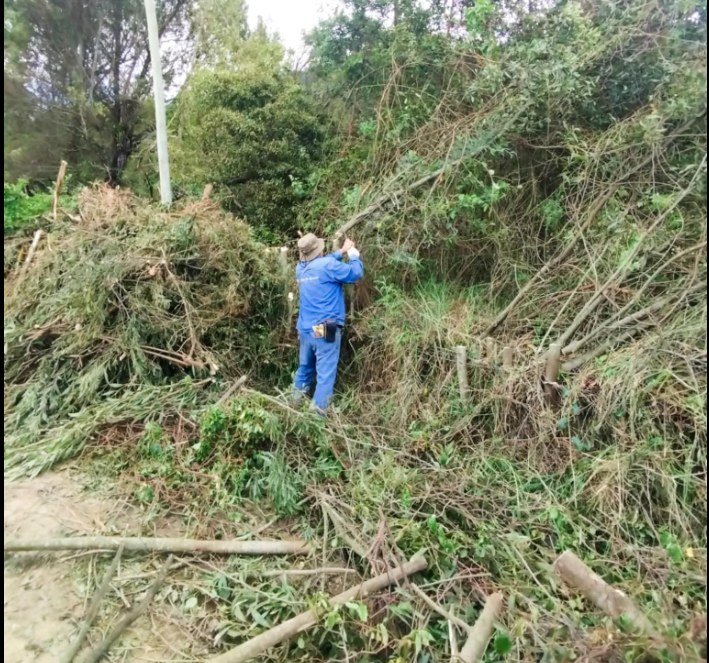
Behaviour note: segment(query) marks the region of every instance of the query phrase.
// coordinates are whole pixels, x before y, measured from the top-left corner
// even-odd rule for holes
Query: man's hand
[[[351,249],[356,248],[354,243],[351,239],[347,238],[344,243],[341,249],[341,250],[343,254],[347,254]]]

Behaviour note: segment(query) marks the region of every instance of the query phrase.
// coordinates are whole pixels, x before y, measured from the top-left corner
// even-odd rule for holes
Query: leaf
[[[198,607],[199,603],[199,601],[198,597],[194,596],[192,596],[185,602],[184,607],[186,610],[191,611]]]
[[[415,647],[416,651],[416,655],[419,656],[423,650],[424,647],[430,645],[434,639],[432,634],[428,630],[423,629],[415,631],[414,636]]]
[[[380,623],[378,628],[378,632],[379,640],[385,648],[389,646],[389,631],[384,623]]]
[[[261,613],[253,606],[249,609],[249,613],[253,618],[256,623],[264,628],[269,629],[271,628],[271,625]]]
[[[368,608],[366,604],[357,602],[351,602],[346,604],[346,606],[351,613],[362,622],[365,623],[368,621],[369,616],[368,612]]]
[[[231,608],[234,618],[238,621],[242,623],[246,623],[248,621],[239,604],[237,603],[233,603]]]
[[[390,612],[396,617],[403,619],[411,617],[414,613],[414,608],[410,602],[401,602],[395,605],[391,605],[389,608]]]
[[[225,600],[229,599],[231,595],[231,591],[229,587],[228,579],[224,576],[220,576],[216,583],[216,587],[217,595],[221,598]]]
[[[675,564],[679,565],[684,562],[684,550],[676,543],[668,547],[668,553],[671,559]]]
[[[507,655],[512,651],[513,647],[513,641],[509,633],[505,632],[500,632],[497,636],[494,642],[494,648],[497,653],[501,655]]]
[[[338,612],[331,612],[327,617],[325,625],[327,630],[330,630],[341,623],[341,619]]]
[[[590,451],[592,447],[591,444],[583,440],[577,436],[572,436],[571,440],[577,450],[581,452],[586,452]]]

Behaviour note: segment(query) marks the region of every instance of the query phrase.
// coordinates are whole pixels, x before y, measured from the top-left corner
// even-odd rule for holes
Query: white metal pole
[[[152,63],[156,120],[157,145],[160,177],[161,200],[164,205],[169,205],[173,202],[170,172],[164,88],[160,43],[155,0],[144,0],[147,19],[150,52]]]

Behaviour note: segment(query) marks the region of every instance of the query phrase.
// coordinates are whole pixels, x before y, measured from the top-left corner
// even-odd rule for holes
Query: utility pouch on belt
[[[339,329],[339,326],[336,320],[331,319],[325,322],[325,338],[326,342],[331,343],[335,342],[337,338],[337,333]]]
[[[340,327],[336,319],[330,319],[321,324],[313,326],[313,331],[316,338],[324,338],[329,343],[335,342],[337,338],[337,333]]]

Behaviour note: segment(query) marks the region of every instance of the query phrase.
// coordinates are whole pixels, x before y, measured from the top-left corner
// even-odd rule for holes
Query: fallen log
[[[162,586],[170,570],[172,563],[172,557],[168,557],[158,576],[151,586],[142,602],[133,610],[122,618],[116,626],[99,645],[97,649],[93,652],[85,659],[85,663],[97,663],[103,659],[125,631],[129,627],[145,613]]]
[[[568,551],[557,560],[554,566],[554,570],[561,578],[566,583],[579,591],[598,608],[617,621],[623,617],[630,620],[637,630],[650,636],[655,633],[655,629],[647,618],[626,594],[610,585],[594,572],[572,552]]]
[[[232,650],[215,658],[211,659],[211,663],[245,663],[263,654],[273,647],[280,645],[300,633],[316,626],[321,619],[316,611],[310,610],[280,625],[273,628]],[[393,569],[373,579],[356,586],[345,592],[331,599],[332,604],[341,605],[357,599],[362,600],[410,576],[425,570],[428,566],[425,558],[419,557],[398,568]]]
[[[103,551],[118,550],[122,545],[127,552],[182,554],[181,553],[258,556],[264,555],[306,555],[312,553],[312,546],[301,541],[203,541],[182,539],[131,538],[113,537],[79,537],[60,539],[11,539],[4,541],[4,553],[22,552],[99,550]]]
[[[300,578],[326,576],[349,575],[357,575],[357,571],[352,569],[335,567],[324,567],[316,569],[290,570],[278,570],[264,571],[259,573],[255,573],[249,577],[260,578]]]
[[[65,656],[61,659],[61,663],[72,663],[83,646],[91,628],[98,614],[102,602],[110,587],[113,578],[117,570],[121,560],[124,548],[120,547],[111,565],[107,571],[99,588],[96,592],[88,609],[79,632],[76,638],[71,645]]]
[[[461,653],[456,657],[454,657],[452,663],[477,663],[481,661],[487,649],[494,632],[495,623],[502,612],[504,604],[504,599],[503,595],[498,593],[490,596],[487,600],[485,608],[474,626],[470,631],[469,637]]]

